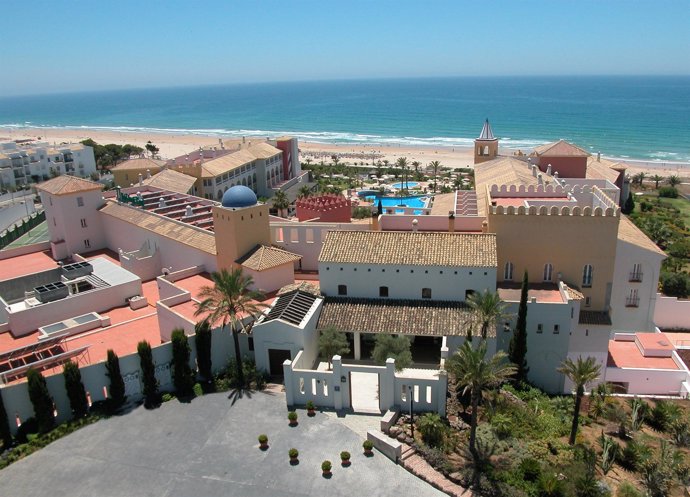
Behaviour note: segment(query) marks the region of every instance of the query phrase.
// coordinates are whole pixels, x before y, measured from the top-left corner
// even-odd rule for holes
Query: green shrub
[[[669,186],[665,186],[658,189],[658,195],[659,197],[670,198],[677,198],[679,195],[678,191],[675,187]]]
[[[340,456],[341,460],[345,461],[349,461],[351,457],[351,454],[347,451],[342,451],[340,454]]]
[[[85,416],[88,411],[88,403],[84,386],[82,382],[81,374],[77,364],[70,360],[63,365],[63,375],[67,394],[72,412],[75,418],[80,418]]]
[[[628,482],[622,482],[618,487],[616,493],[616,497],[644,497],[643,493],[637,489],[634,485]]]
[[[174,329],[171,336],[172,351],[173,382],[178,396],[183,397],[188,397],[192,395],[194,391],[194,376],[189,364],[191,349],[186,335],[183,329]]]
[[[520,463],[519,468],[521,472],[523,477],[525,481],[533,482],[537,481],[541,477],[542,470],[540,462],[532,458],[524,458]]]
[[[565,497],[565,490],[563,482],[559,479],[557,475],[553,473],[543,473],[538,481],[537,492],[538,497]]]
[[[258,436],[258,440],[261,445],[265,444],[268,442],[268,438],[267,435],[263,434],[261,434]]]
[[[684,298],[688,297],[690,294],[690,276],[684,273],[662,271],[660,279],[661,279],[662,292],[666,295],[675,297]]]
[[[109,390],[110,398],[114,407],[118,407],[125,402],[125,388],[124,381],[120,372],[119,359],[116,353],[111,349],[107,350],[106,373],[110,380],[110,386]]]
[[[639,471],[643,463],[651,456],[651,449],[646,445],[633,438],[621,450],[619,461],[621,465],[630,471]]]
[[[291,424],[293,424],[297,421],[298,417],[297,413],[294,411],[289,411],[287,417]]]
[[[620,451],[620,447],[611,437],[605,436],[602,431],[599,441],[602,448],[602,453],[600,465],[604,476],[608,473],[613,466],[617,458]]]
[[[309,410],[313,410],[315,409],[315,405],[313,401],[310,400],[306,402],[306,408]]]
[[[53,428],[55,423],[54,414],[54,402],[48,390],[46,381],[42,374],[31,367],[27,372],[28,388],[29,397],[33,406],[38,429],[39,433],[45,433],[49,431]]]
[[[204,394],[204,390],[201,384],[199,383],[195,383],[193,387],[193,392],[194,396],[198,397],[203,395]]]
[[[3,400],[2,394],[2,390],[0,388],[0,440],[3,444],[3,448],[9,448],[12,442],[12,437],[9,422]]]
[[[496,435],[500,439],[504,439],[511,435],[513,427],[512,418],[505,414],[499,413],[494,415],[491,419],[491,425]]]
[[[167,392],[162,394],[161,399],[162,402],[168,402],[176,398],[174,394]]]
[[[362,446],[365,451],[369,451],[373,450],[374,444],[369,440],[365,440],[362,445]]]
[[[195,329],[195,341],[197,357],[196,359],[199,373],[206,381],[210,381],[213,379],[212,370],[211,349],[212,345],[212,333],[208,321],[204,320],[196,324]]]
[[[323,472],[330,472],[332,468],[332,464],[331,461],[327,460],[324,460],[321,465],[321,468]]]
[[[652,408],[649,419],[649,423],[655,430],[660,431],[667,432],[670,430],[671,426],[680,416],[681,412],[680,408],[674,403],[661,399],[662,400],[657,400],[655,406]]]
[[[158,382],[155,376],[155,366],[153,360],[151,347],[148,341],[142,341],[138,343],[137,352],[140,358],[140,364],[142,372],[143,382],[143,393],[145,397],[145,405],[148,407],[152,407],[159,403],[160,398],[158,388]]]
[[[290,450],[289,448],[288,454],[291,459],[294,459],[298,457],[299,455],[299,451],[295,448],[291,448]]]
[[[434,413],[426,413],[418,419],[417,425],[425,443],[432,447],[438,447],[443,441],[446,427],[438,414]]]

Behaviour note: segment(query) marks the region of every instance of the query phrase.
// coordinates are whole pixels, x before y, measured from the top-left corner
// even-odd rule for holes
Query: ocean
[[[272,83],[98,92],[0,98],[0,127],[62,127],[209,135],[223,137],[294,135],[305,141],[332,143],[462,147],[470,145],[481,130],[484,119],[489,119],[503,146],[527,150],[539,144],[563,138],[592,152],[614,157],[645,160],[690,161],[690,76],[668,77],[485,77],[366,80]]]

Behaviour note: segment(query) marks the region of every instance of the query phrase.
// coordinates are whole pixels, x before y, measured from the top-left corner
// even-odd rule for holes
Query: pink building
[[[318,218],[321,222],[351,222],[352,201],[340,195],[327,194],[319,196],[309,197],[297,200],[296,205],[296,213],[299,220],[301,222]]]

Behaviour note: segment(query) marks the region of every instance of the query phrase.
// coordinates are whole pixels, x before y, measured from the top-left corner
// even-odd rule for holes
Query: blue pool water
[[[380,198],[383,207],[396,207],[403,205],[407,207],[424,208],[427,204],[428,197],[424,196],[414,196],[394,197],[382,197],[375,195],[365,195],[361,197],[367,201],[371,202],[377,207]],[[413,214],[417,215],[423,212],[415,210]],[[402,209],[396,211],[402,213]],[[365,194],[370,192],[360,192]]]
[[[390,186],[397,189],[408,188],[412,188],[416,187],[420,183],[416,182],[406,182],[405,184],[401,182],[397,183],[395,183]]]

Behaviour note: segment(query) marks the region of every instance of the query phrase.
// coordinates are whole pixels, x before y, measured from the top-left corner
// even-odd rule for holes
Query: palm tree
[[[470,341],[465,341],[461,348],[446,362],[446,369],[454,375],[459,386],[464,387],[463,395],[470,393],[472,410],[470,429],[469,451],[476,457],[476,433],[478,417],[478,404],[483,391],[491,387],[497,386],[506,381],[516,372],[516,367],[506,361],[506,352],[498,351],[491,359],[486,359],[487,344],[485,340],[481,340],[477,348],[473,349]]]
[[[658,189],[659,185],[660,182],[664,180],[664,177],[657,174],[656,174],[651,177],[651,178],[655,183],[655,189]]]
[[[311,187],[307,185],[304,185],[299,188],[298,193],[298,198],[306,198],[312,195],[312,191]]]
[[[434,178],[433,186],[433,190],[434,194],[436,192],[437,184],[437,175],[438,171],[441,166],[440,162],[437,160],[435,160],[430,162],[429,166],[432,168],[433,172],[433,180]]]
[[[634,185],[636,183],[641,187],[646,176],[644,172],[640,172],[632,177],[632,181]]]
[[[277,209],[281,217],[286,217],[284,211],[289,207],[290,203],[288,198],[285,192],[279,189],[274,195],[272,201],[273,207]]]
[[[576,386],[575,393],[575,404],[572,424],[569,442],[570,445],[574,445],[578,428],[581,401],[584,394],[586,385],[595,380],[599,377],[601,367],[596,361],[594,357],[588,357],[584,360],[581,356],[575,361],[569,358],[566,359],[556,371],[566,375]]]
[[[467,302],[470,307],[476,312],[482,323],[481,336],[483,339],[487,339],[488,330],[491,325],[495,326],[497,322],[511,316],[506,311],[507,305],[501,301],[498,292],[492,292],[485,290],[484,292],[474,293],[468,297]]]
[[[308,169],[311,164],[312,162],[312,160],[310,157],[306,157],[304,161],[307,166]]]
[[[414,161],[410,164],[414,167],[415,175],[418,174],[419,170],[419,166],[422,164],[418,161]]]
[[[332,162],[334,167],[337,167],[339,163],[339,159],[338,155],[335,154],[331,156]]]
[[[680,184],[681,182],[680,178],[676,175],[672,175],[667,178],[667,180],[668,184],[672,187],[674,187]]]
[[[382,163],[380,160],[378,160],[375,165],[377,179],[381,177],[381,173]]]
[[[243,275],[240,268],[230,270],[224,269],[210,274],[214,285],[201,287],[200,293],[201,301],[196,304],[195,316],[208,313],[207,318],[212,325],[221,322],[223,330],[229,323],[232,333],[234,344],[237,375],[240,387],[244,387],[244,380],[239,342],[239,332],[248,333],[254,320],[266,305],[258,302],[265,297],[260,292],[249,290],[253,283],[252,277]]]
[[[407,188],[406,178],[408,163],[406,157],[399,157],[396,161],[396,166],[402,170],[402,184],[403,188],[400,189],[401,195],[401,204],[402,202],[402,190]]]

